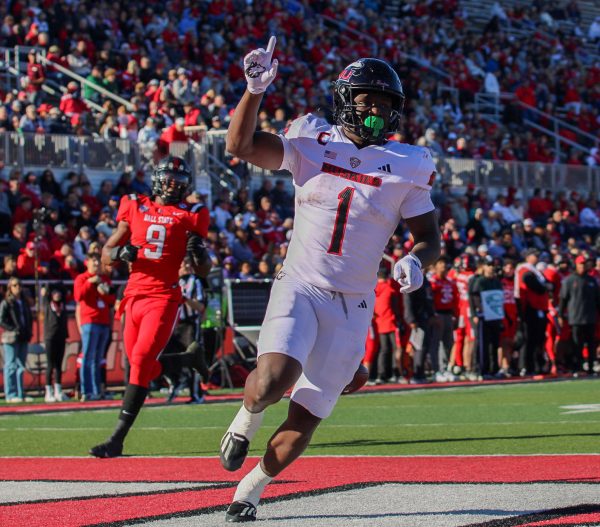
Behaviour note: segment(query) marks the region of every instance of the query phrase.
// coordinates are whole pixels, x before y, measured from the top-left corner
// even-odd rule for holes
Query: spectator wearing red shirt
[[[176,142],[183,142],[187,143],[188,137],[184,130],[185,123],[185,119],[179,116],[172,125],[166,128],[162,133],[159,140],[159,145],[168,151],[170,144]]]
[[[186,102],[184,105],[185,116],[184,119],[184,126],[196,126],[204,124],[204,121],[202,117],[201,110],[194,106],[192,102]]]
[[[12,222],[13,226],[18,223],[22,223],[29,224],[33,219],[33,206],[32,199],[28,196],[21,197],[19,205],[16,208],[14,213],[12,217]]]
[[[374,383],[381,384],[388,382],[393,381],[393,358],[397,347],[396,334],[397,329],[401,323],[399,292],[392,284],[389,275],[389,271],[382,267],[377,274],[377,283],[375,289],[375,299],[373,323],[379,336],[379,352],[377,356],[377,377]]]
[[[282,226],[282,222],[277,212],[272,212],[267,219],[263,222],[261,227],[265,240],[273,247],[278,247],[286,241],[285,232]]]
[[[541,189],[537,188],[534,191],[533,197],[529,200],[528,207],[528,216],[535,220],[540,220],[546,218],[547,210],[547,205],[546,200],[542,197],[541,193]]]
[[[48,61],[54,62],[63,67],[68,69],[68,62],[66,58],[62,56],[62,53],[58,45],[53,45],[49,47],[46,57]],[[51,66],[49,68],[49,72],[57,76],[63,74],[56,73],[57,69]]]
[[[439,258],[434,267],[434,273],[430,279],[434,303],[435,315],[432,319],[430,327],[430,334],[428,344],[430,356],[437,352],[439,360],[439,346],[441,342],[444,349],[444,356],[441,361],[432,361],[440,363],[436,377],[436,381],[452,380],[446,372],[446,368],[454,342],[453,331],[459,315],[459,292],[455,281],[448,278],[448,264],[445,258]]]
[[[80,376],[82,400],[98,400],[101,395],[101,363],[110,333],[110,308],[115,302],[115,295],[110,293],[111,282],[108,277],[99,274],[100,258],[96,255],[88,255],[86,262],[87,270],[76,277],[74,284],[74,296],[77,303],[77,313],[82,341],[83,358],[80,372]]]
[[[17,275],[21,278],[33,279],[35,275],[36,266],[35,245],[34,241],[29,241],[17,258]],[[40,274],[45,274],[46,270],[39,258],[39,253],[38,255],[38,265],[37,269]]]
[[[537,104],[537,100],[534,86],[533,82],[529,81],[527,83],[523,84],[516,89],[515,94],[518,100],[524,104],[535,108]]]
[[[268,243],[256,217],[251,217],[249,225],[249,233],[248,246],[251,250],[256,260],[260,260],[268,251],[269,248]]]
[[[41,265],[47,265],[52,256],[52,251],[50,247],[51,240],[51,236],[53,233],[52,227],[40,222],[36,223],[36,228],[28,235],[28,241],[35,242],[36,244],[38,255],[38,259]]]
[[[87,105],[81,97],[77,83],[73,81],[68,83],[67,88],[68,91],[61,97],[59,108],[61,112],[71,119],[71,124],[78,122],[82,115],[89,111]]]
[[[31,102],[36,105],[40,104],[41,86],[45,82],[46,78],[45,72],[43,66],[37,62],[36,51],[31,49],[28,54],[27,75],[28,80],[27,91]]]
[[[54,249],[51,260],[55,260],[58,264],[60,269],[66,269],[66,264],[65,264],[67,256],[73,256],[73,249],[68,241],[63,241],[62,245]],[[66,233],[66,228],[64,224],[60,224],[55,227],[60,228],[59,231]],[[61,233],[61,239],[63,236]]]

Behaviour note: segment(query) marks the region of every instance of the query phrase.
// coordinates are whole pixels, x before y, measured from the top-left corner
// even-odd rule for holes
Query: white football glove
[[[260,94],[265,92],[268,86],[272,83],[276,76],[278,64],[277,59],[272,60],[272,57],[276,42],[276,36],[271,36],[266,50],[262,48],[257,49],[247,54],[244,59],[244,71],[247,82],[248,91],[253,94]]]
[[[423,276],[420,259],[412,253],[410,253],[401,259],[394,265],[393,274],[394,279],[399,282],[402,287],[400,288],[400,292],[405,293],[409,293],[418,289],[423,285]]]

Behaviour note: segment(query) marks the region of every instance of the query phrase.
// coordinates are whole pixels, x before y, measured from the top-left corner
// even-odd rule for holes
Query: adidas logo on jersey
[[[389,173],[391,173],[391,168],[390,164],[386,164],[379,167],[378,166],[378,170]]]
[[[367,309],[367,304],[365,300],[363,300],[358,306],[358,308],[365,309]]]

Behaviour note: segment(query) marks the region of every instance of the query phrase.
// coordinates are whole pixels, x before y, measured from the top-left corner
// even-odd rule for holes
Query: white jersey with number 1
[[[328,124],[324,119],[309,114],[294,121],[282,138],[284,149],[284,157],[281,168],[289,170],[293,176],[296,203],[294,228],[283,270],[315,286],[342,293],[366,293],[374,289],[378,267],[385,247],[401,219],[422,215],[434,209],[430,196],[431,183],[435,174],[435,166],[428,149],[390,141],[382,145],[373,145],[358,149],[344,134],[341,127]]]

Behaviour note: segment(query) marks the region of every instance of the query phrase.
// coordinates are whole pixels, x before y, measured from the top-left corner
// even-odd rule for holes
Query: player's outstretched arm
[[[411,252],[400,260],[394,266],[393,273],[394,279],[400,283],[400,292],[407,294],[420,288],[423,283],[423,269],[434,263],[440,255],[440,236],[437,219],[437,214],[434,210],[427,213],[405,219],[408,227],[413,237],[415,244]]]
[[[244,70],[248,86],[243,96],[235,110],[228,129],[226,143],[227,152],[264,169],[275,170],[280,168],[284,154],[282,142],[276,134],[256,131],[257,123],[257,116],[264,92],[275,78],[277,70],[277,59],[272,60],[276,39],[272,35],[266,50],[261,48],[250,52],[244,59]]]
[[[441,238],[438,223],[437,211],[433,210],[430,212],[410,218],[405,219],[408,228],[414,239],[414,246],[411,252],[420,260],[423,270],[436,262],[439,257],[441,252]]]
[[[116,229],[107,241],[102,250],[101,260],[103,264],[108,265],[114,264],[115,258],[112,258],[118,250],[123,248],[123,246],[129,239],[131,235],[129,224],[125,221],[120,221],[118,224]]]

